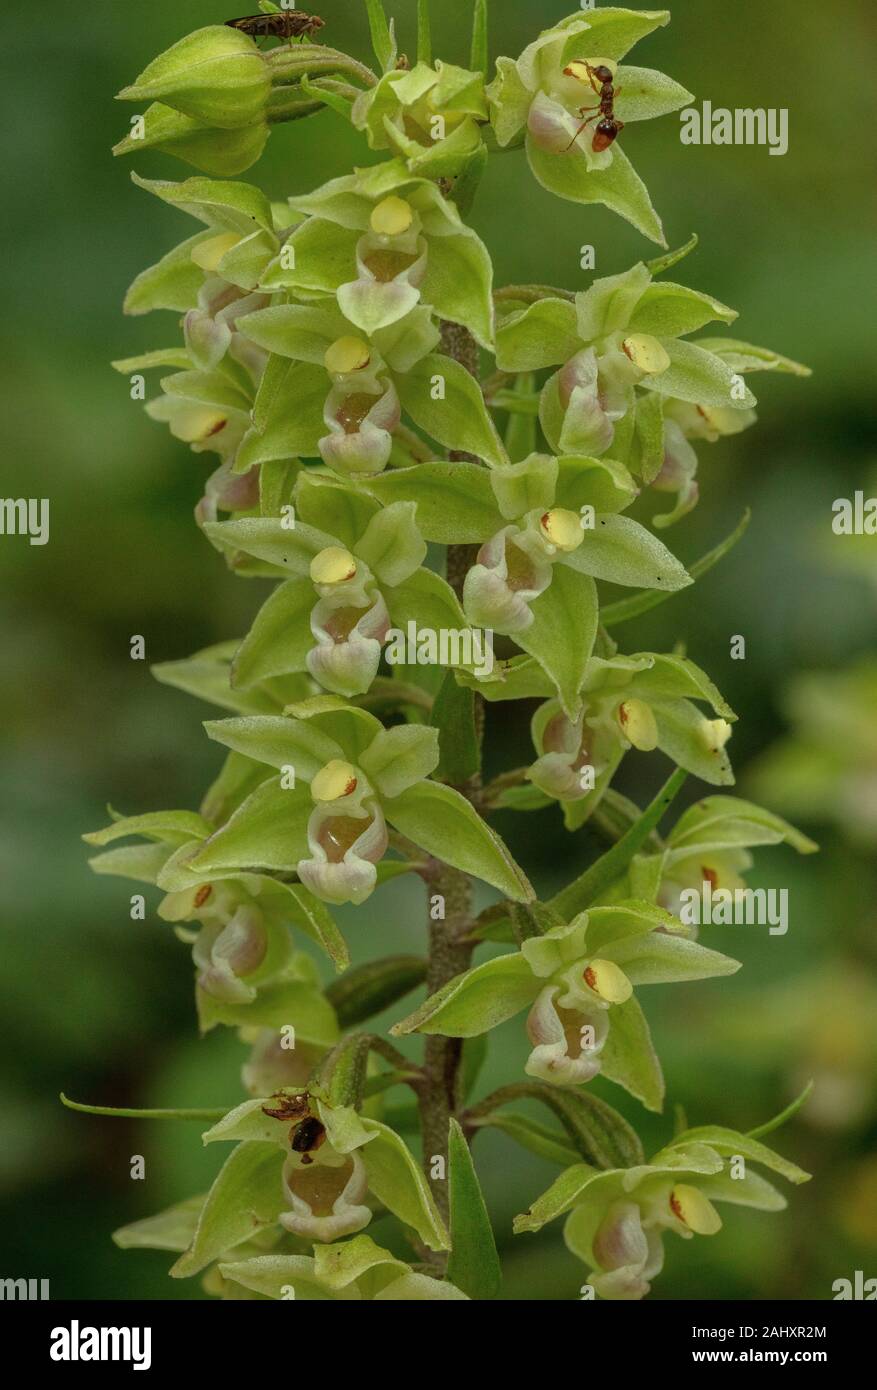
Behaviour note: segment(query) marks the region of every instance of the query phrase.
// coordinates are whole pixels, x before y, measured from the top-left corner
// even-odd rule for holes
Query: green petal
[[[343,748],[312,723],[284,716],[252,716],[218,721],[206,721],[204,726],[209,737],[250,758],[277,768],[293,767],[298,781],[309,782],[326,763],[343,757]]]
[[[657,932],[615,943],[611,948],[610,957],[624,972],[635,986],[705,979],[733,974],[741,968],[742,963],[685,938]]]
[[[655,704],[653,708],[659,736],[658,745],[671,760],[694,775],[713,785],[733,785],[734,776],[726,749],[711,750],[706,747],[701,736],[705,716],[687,700],[672,700]]]
[[[311,582],[303,579],[293,579],[277,587],[257,614],[249,633],[238,650],[233,664],[233,678],[236,686],[246,688],[271,677],[292,672],[303,672],[306,668],[306,658],[314,643],[309,621],[316,599]]]
[[[629,517],[618,515],[606,515],[596,517],[596,527],[585,530],[583,543],[577,550],[563,557],[561,564],[604,581],[632,587],[659,588],[667,592],[676,592],[693,582],[682,565],[653,533]]]
[[[500,371],[525,372],[565,363],[583,347],[578,329],[575,305],[567,300],[547,298],[537,301],[528,307],[505,318],[497,328],[496,339],[496,362]]]
[[[354,547],[354,554],[363,560],[382,583],[396,587],[414,574],[426,558],[427,546],[416,524],[416,503],[412,500],[391,503],[373,516],[361,538]]]
[[[423,298],[441,318],[466,326],[481,345],[489,349],[493,346],[493,302],[492,298],[493,268],[489,253],[479,238],[473,233],[469,235],[433,237],[429,242],[426,273],[421,288]]]
[[[658,376],[643,378],[640,387],[697,405],[750,410],[757,402],[748,388],[738,391],[735,380],[736,374],[722,359],[694,344],[683,340],[668,340],[663,344],[672,361],[670,367]]]

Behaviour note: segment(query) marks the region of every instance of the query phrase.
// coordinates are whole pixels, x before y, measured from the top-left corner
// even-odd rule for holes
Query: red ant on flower
[[[574,60],[564,70],[564,74],[580,81],[587,81],[599,98],[597,106],[581,106],[578,115],[583,116],[587,110],[597,113],[584,120],[575,133],[567,149],[571,149],[582,132],[591,122],[597,121],[591,148],[596,152],[602,152],[611,146],[624,128],[624,124],[614,114],[614,103],[622,88],[614,88],[614,72],[605,64],[592,65],[585,60]]]

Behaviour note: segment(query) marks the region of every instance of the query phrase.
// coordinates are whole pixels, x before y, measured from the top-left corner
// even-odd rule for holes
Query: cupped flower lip
[[[467,619],[476,626],[510,634],[526,630],[534,621],[529,603],[547,589],[551,581],[551,564],[532,553],[527,553],[515,542],[524,535],[515,525],[504,528],[479,549],[476,564],[469,570],[464,581],[463,604]]]
[[[525,1066],[525,1073],[554,1085],[571,1086],[590,1081],[601,1070],[600,1055],[609,1032],[609,1019],[605,1010],[582,1011],[561,1006],[558,1001],[561,990],[559,985],[548,985],[540,993],[530,1011],[527,1022],[527,1034],[534,1046]],[[584,1036],[584,1029],[590,1030],[588,1035]]]
[[[383,858],[388,846],[388,832],[381,807],[375,799],[369,797],[359,806],[317,804],[311,815],[308,826],[308,839],[311,857],[300,861],[297,867],[300,879],[321,900],[340,905],[348,902],[359,905],[372,893],[377,881],[376,864]]]
[[[251,1002],[256,996],[256,990],[245,983],[246,978],[257,971],[265,959],[268,943],[262,913],[253,906],[241,905],[224,925],[205,925],[199,934],[193,950],[194,962],[199,969],[198,985],[208,995],[227,1002]]]
[[[394,385],[382,382],[383,390],[364,392],[346,384],[334,386],[327,399],[323,415],[330,432],[319,441],[319,450],[324,462],[338,474],[348,475],[381,473],[387,464],[392,450],[392,433],[401,421],[401,406]]]
[[[306,656],[307,670],[325,688],[348,698],[366,693],[377,675],[384,643],[390,627],[390,617],[382,596],[378,593],[357,619],[355,610],[339,609],[332,600],[324,600],[317,604],[311,614],[311,629],[317,644]],[[341,628],[333,629],[333,620],[340,620]]]
[[[356,1152],[341,1156],[341,1163],[321,1161],[319,1152],[311,1165],[303,1166],[292,1155],[284,1165],[282,1179],[284,1194],[290,1209],[279,1214],[280,1224],[290,1233],[309,1239],[327,1243],[361,1230],[371,1222],[372,1212],[363,1202],[368,1186],[367,1173],[362,1160]]]

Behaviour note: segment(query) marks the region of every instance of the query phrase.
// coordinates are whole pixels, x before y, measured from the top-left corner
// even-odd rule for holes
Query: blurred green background
[[[217,0],[80,0],[76,5],[17,5],[5,20],[3,329],[6,337],[0,495],[51,498],[51,543],[39,549],[16,537],[0,538],[3,730],[0,862],[3,967],[0,1192],[0,1276],[50,1277],[53,1297],[202,1297],[198,1283],[170,1284],[162,1254],[118,1252],[109,1231],[206,1186],[220,1159],[200,1145],[197,1125],[143,1125],[71,1115],[59,1108],[57,1092],[112,1105],[235,1103],[242,1049],[232,1036],[195,1037],[188,954],[157,919],[131,923],[126,883],[91,876],[79,835],[104,823],[106,802],[125,812],[196,804],[221,755],[198,729],[207,710],[151,680],[146,664],[128,659],[130,636],[143,634],[149,661],[169,660],[245,630],[265,588],[230,578],[191,522],[207,466],[142,414],[108,360],[177,341],[172,315],[125,321],[119,307],[130,279],[192,230],[188,220],[135,188],[109,148],[128,128],[129,109],[112,95],[183,32],[231,16]],[[673,7],[673,24],[639,46],[633,61],[665,70],[713,105],[789,107],[790,153],[775,159],[763,148],[682,147],[675,116],[629,129],[625,147],[649,185],[672,246],[698,231],[701,247],[675,276],[739,308],[738,335],[810,363],[813,380],[759,377],[760,423],[752,432],[701,449],[702,504],[667,539],[690,562],[731,530],[747,504],[755,516],[745,542],[703,582],[621,633],[625,650],[665,649],[681,638],[742,716],[731,749],[741,770],[783,734],[782,697],[796,671],[841,669],[872,649],[877,611],[875,540],[852,568],[830,536],[831,501],[869,483],[875,410],[866,286],[873,283],[872,66],[874,7],[851,0],[816,6],[793,0],[684,0]],[[801,861],[789,850],[761,852],[753,882],[791,888],[792,929],[783,939],[754,928],[714,928],[714,943],[746,961],[734,980],[652,991],[646,1001],[670,1089],[693,1123],[760,1124],[816,1074],[817,1096],[777,1144],[816,1175],[778,1218],[729,1207],[718,1240],[667,1243],[668,1265],[653,1298],[828,1298],[832,1279],[877,1269],[877,1129],[874,845],[853,845],[818,798],[804,808],[824,853]],[[533,183],[521,152],[494,161],[472,217],[495,257],[498,284],[534,280],[583,287],[578,248],[594,243],[599,274],[612,274],[654,251],[609,212],[557,203]],[[553,1169],[489,1133],[475,1151],[505,1248],[508,1298],[573,1298],[584,1278],[554,1229],[511,1241],[510,1219],[553,1179]],[[304,191],[369,159],[361,141],[330,112],[275,132],[262,163],[247,175],[276,197]],[[418,890],[400,882],[345,919],[356,958],[421,948],[423,911]],[[553,813],[500,826],[546,891],[594,852],[586,830],[565,843]],[[516,55],[537,31],[570,11],[569,0],[503,0],[492,5],[491,52]],[[363,7],[353,0],[325,0],[326,41],[367,56]],[[438,54],[467,61],[469,0],[436,0]],[[484,1086],[510,1079],[525,1054],[516,1023],[495,1034]],[[502,713],[489,745],[494,762],[526,759],[526,722]],[[621,788],[642,802],[657,787],[667,765],[643,756],[628,760]],[[669,1127],[599,1083],[657,1146]],[[147,150],[133,166],[147,176],[186,178],[189,168]],[[403,47],[413,48],[414,0],[395,0]],[[146,1156],[147,1181],[129,1180],[131,1155]],[[731,635],[747,637],[747,660],[729,660]]]

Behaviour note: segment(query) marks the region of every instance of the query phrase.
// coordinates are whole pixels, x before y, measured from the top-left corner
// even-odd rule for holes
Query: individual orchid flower
[[[551,696],[535,712],[530,726],[537,757],[526,776],[546,799],[560,802],[568,830],[578,828],[592,815],[602,800],[621,761],[633,749],[645,753],[660,749],[677,765],[712,785],[730,785],[735,780],[727,752],[735,715],[713,683],[695,663],[674,654],[643,653],[628,657],[620,654],[590,657],[578,682],[578,708],[572,715],[566,702],[557,699],[549,675],[530,657],[518,657],[496,667],[493,680],[476,682],[465,672],[457,678],[466,685],[474,685],[490,702]],[[710,705],[716,717],[711,718],[697,707],[701,702]]]
[[[533,1047],[525,1069],[528,1075],[557,1086],[573,1086],[590,1080],[599,1073],[622,1086],[654,1111],[662,1108],[664,1085],[660,1065],[652,1047],[648,1025],[633,991],[636,986],[708,978],[735,973],[740,963],[689,940],[678,921],[660,909],[633,901],[585,911],[569,922],[523,941],[518,953],[500,956],[459,975],[391,1031],[399,1035],[420,1032],[455,1037],[477,1037],[528,1007],[527,1032]]]
[[[234,1141],[237,1153],[256,1150],[261,1159],[266,1204],[281,1227],[295,1237],[327,1244],[360,1231],[371,1222],[373,1213],[367,1198],[380,1203],[412,1229],[430,1249],[447,1249],[448,1237],[420,1167],[400,1137],[387,1125],[360,1114],[351,1106],[331,1104],[314,1091],[282,1092],[267,1097],[251,1099],[236,1107],[202,1136],[205,1144]],[[198,1249],[197,1234],[190,1251],[200,1265],[208,1251]],[[214,1185],[222,1190],[224,1169]],[[185,1273],[198,1272],[186,1266]]]
[[[733,321],[737,314],[707,295],[653,277],[652,271],[642,262],[623,274],[599,279],[572,300],[547,297],[510,313],[497,328],[497,365],[505,371],[522,372],[560,365],[541,391],[540,418],[546,437],[554,450],[598,455],[608,452],[650,482],[666,467],[664,484],[681,490],[690,461],[682,454],[672,469],[667,460],[662,405],[667,397],[697,408],[749,413],[755,401],[741,377],[723,357],[685,339],[711,320]],[[678,446],[678,437],[671,431],[670,447]]]
[[[335,693],[352,697],[367,692],[375,679],[389,632],[404,632],[412,622],[417,629],[432,630],[442,612],[442,627],[466,634],[469,625],[453,591],[443,578],[420,568],[428,550],[415,522],[415,503],[400,501],[384,507],[366,494],[340,488],[334,478],[310,470],[299,478],[294,491],[295,525],[262,516],[206,527],[211,540],[231,556],[251,556],[267,565],[276,576],[291,575],[267,600],[235,657],[231,677],[236,688],[245,690],[266,678],[306,669],[318,684]],[[458,653],[448,650],[448,660],[468,657],[462,645]],[[277,646],[277,631],[285,633],[282,645]]]
[[[537,1232],[549,1221],[568,1213],[563,1235],[568,1248],[589,1267],[588,1282],[594,1293],[607,1300],[640,1300],[650,1292],[650,1283],[663,1266],[663,1236],[671,1232],[685,1239],[716,1234],[723,1224],[714,1204],[725,1202],[778,1213],[788,1204],[781,1192],[748,1165],[756,1163],[798,1185],[809,1180],[809,1175],[752,1137],[717,1126],[705,1126],[680,1133],[650,1161],[625,1169],[599,1170],[583,1163],[567,1169],[515,1224],[516,1233]]]
[[[599,105],[600,85],[592,70],[599,67],[609,70],[615,90],[615,115],[624,125],[669,114],[693,100],[690,92],[662,73],[620,63],[635,43],[669,21],[669,12],[609,8],[570,16],[542,33],[515,61],[501,56],[497,61],[497,76],[487,90],[494,133],[501,148],[525,143],[531,171],[541,186],[565,199],[581,203],[603,203],[657,243],[665,244],[661,223],[644,184],[635,172],[619,140],[601,149],[594,139],[594,124],[583,126],[587,115]]]
[[[467,619],[474,626],[508,634],[543,667],[572,719],[581,708],[580,689],[598,632],[597,580],[674,592],[691,582],[683,567],[658,540],[636,522],[620,515],[635,497],[636,487],[626,468],[608,459],[533,454],[518,464],[487,470],[471,464],[421,464],[368,482],[368,491],[386,503],[403,493],[417,502],[419,527],[426,540],[444,538],[460,519],[465,540],[482,542],[464,582],[463,605]]]
[[[404,161],[410,174],[435,179],[458,176],[479,153],[483,144],[479,123],[487,122],[488,112],[483,75],[437,60],[434,66],[421,61],[409,70],[393,70],[384,74],[376,86],[361,92],[354,103],[350,118],[356,128],[365,132],[371,149],[390,150]]]
[[[458,791],[427,779],[439,762],[438,730],[410,724],[386,729],[373,715],[327,695],[292,706],[285,717],[258,716],[207,723],[208,735],[245,757],[282,770],[280,777],[270,776],[238,808],[225,825],[183,857],[187,872],[202,879],[236,866],[293,872],[316,897],[329,903],[361,903],[369,896],[382,876],[398,872],[400,865],[382,864],[389,842],[389,825],[426,852],[487,881],[516,902],[529,900],[533,891],[502,842]]]
[[[412,177],[402,160],[397,159],[332,180],[310,194],[290,198],[293,216],[305,218],[261,277],[260,288],[268,291],[285,290],[307,297],[317,294],[336,295],[340,309],[359,332],[368,336],[403,317],[420,302],[430,304],[441,319],[465,325],[487,349],[493,344],[492,266],[488,252],[478,236],[461,219],[457,208],[430,179]]]
[[[300,884],[284,883],[265,875],[231,871],[208,876],[191,872],[188,864],[198,849],[207,842],[213,828],[201,815],[180,811],[117,819],[105,829],[85,835],[86,842],[104,851],[90,862],[95,871],[157,885],[166,892],[158,907],[159,918],[174,925],[178,938],[192,947],[196,973],[196,997],[202,1032],[220,1023],[253,1028],[271,1024],[278,1011],[282,1020],[298,1026],[300,1040],[321,1047],[332,1044],[338,1033],[333,1011],[323,998],[314,961],[296,947],[290,928],[297,928],[324,950],[340,972],[350,964],[346,944],[326,908]],[[119,847],[116,841],[135,836],[146,838],[146,843]],[[288,1011],[280,1012],[284,1000]]]
[[[436,1301],[463,1300],[469,1297],[452,1283],[418,1271],[377,1245],[365,1234],[341,1244],[315,1247],[313,1258],[280,1255],[252,1256],[224,1261],[219,1267],[223,1279],[260,1297],[278,1299],[290,1298],[290,1290],[297,1299],[312,1301]]]

